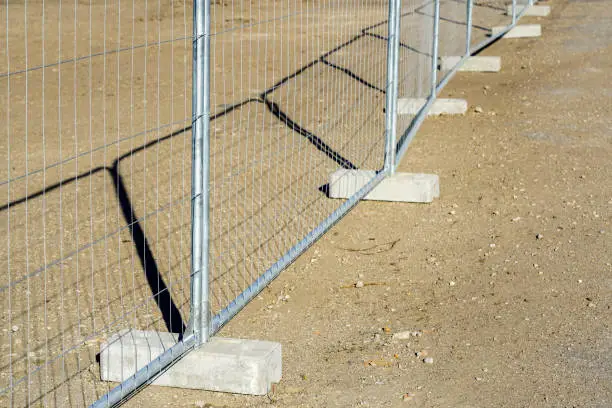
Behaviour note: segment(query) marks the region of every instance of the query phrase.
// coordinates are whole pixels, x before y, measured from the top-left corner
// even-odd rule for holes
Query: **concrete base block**
[[[499,72],[501,69],[501,57],[495,56],[471,56],[459,67],[458,71],[479,72]],[[440,69],[444,71],[449,71],[458,64],[462,57],[460,56],[446,56],[441,58]]]
[[[549,5],[534,5],[530,6],[522,5],[516,5],[516,11],[517,15],[525,8],[526,8],[525,12],[523,16],[545,17],[549,15],[551,10]],[[512,16],[512,6],[508,4],[507,9],[507,15]]]
[[[392,176],[384,179],[363,199],[367,200],[422,203],[428,203],[440,195],[439,176],[432,174],[396,173]],[[350,197],[370,181],[377,173],[371,170],[356,170],[340,169],[330,175],[329,184],[329,194],[331,198],[345,199]]]
[[[273,342],[212,337],[210,342],[189,353],[166,371],[153,382],[154,385],[256,395],[265,395],[271,388],[271,384],[280,382],[282,372],[281,345]],[[176,342],[176,334],[147,331],[125,331],[115,335],[101,347],[100,360],[101,377],[103,381],[120,382],[129,377]]]
[[[541,36],[541,25],[537,24],[527,24],[523,25],[518,25],[513,28],[504,35],[503,38],[516,38],[537,37]],[[492,27],[492,35],[494,36],[499,34],[507,28],[503,26]]]
[[[466,100],[460,99],[451,99],[438,98],[434,102],[427,115],[440,115],[465,114],[468,108],[468,104]],[[424,98],[400,98],[398,101],[398,114],[416,115],[425,104],[427,100]]]

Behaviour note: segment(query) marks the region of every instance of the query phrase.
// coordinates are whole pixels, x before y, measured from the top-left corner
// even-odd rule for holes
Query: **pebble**
[[[364,286],[364,282],[362,281],[357,281],[355,285],[356,288],[363,288]]]
[[[474,112],[477,113],[481,113],[483,112],[483,108],[481,106],[477,106],[474,108]]]
[[[11,328],[13,332],[17,332],[19,329],[20,328],[16,325],[13,325],[15,326],[11,326],[13,327]]]
[[[424,358],[423,362],[426,364],[433,364],[434,360],[432,357],[427,357],[425,358]]]
[[[456,282],[452,281],[450,281],[449,284],[449,286],[455,286],[456,284]]]
[[[521,218],[521,217],[515,217],[514,219],[513,217],[511,221],[513,222],[517,222],[522,219]]]
[[[403,395],[402,400],[405,401],[410,401],[414,399],[415,395],[416,394],[411,393],[407,393]]]
[[[536,236],[536,239],[543,239],[544,236],[542,234],[538,233]]]
[[[409,339],[412,335],[412,332],[410,331],[404,331],[400,332],[397,332],[393,334],[393,339],[400,340],[405,340]]]

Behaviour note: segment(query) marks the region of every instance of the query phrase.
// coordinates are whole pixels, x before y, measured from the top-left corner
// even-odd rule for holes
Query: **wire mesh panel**
[[[441,63],[443,59],[450,57],[462,57],[466,52],[467,22],[467,0],[441,0],[440,5],[439,38],[438,56]],[[444,77],[453,67],[449,64],[444,64],[440,63],[439,67],[438,82],[442,81]]]
[[[0,358],[0,406],[84,406],[109,390],[109,385],[100,382],[97,359],[101,342],[120,332],[128,335],[133,328],[181,333],[189,315],[190,193],[191,143],[188,128],[191,122],[191,7],[179,0],[112,0],[58,1],[6,1],[0,7],[0,157],[0,226],[2,271],[0,281],[2,340]]]
[[[512,15],[507,13],[507,6],[512,4],[512,0],[473,0],[471,46],[473,47],[484,44],[490,41],[492,28],[498,26],[509,26],[512,22]]]
[[[0,406],[84,406],[97,400],[99,405],[116,403],[182,354],[217,331],[282,270],[337,221],[395,166],[419,125],[445,73],[437,73],[438,57],[465,55],[470,10],[465,0],[406,0],[402,3],[377,0],[337,0],[248,2],[227,0],[196,2],[197,8],[180,0],[5,1],[0,8],[0,40],[3,50],[0,62],[0,149],[0,233],[5,238],[0,250],[3,272],[0,278],[2,340],[0,358]],[[111,353],[99,353],[101,345],[138,337],[142,330],[155,334],[170,332],[179,351],[165,350],[163,362],[150,353],[125,370],[119,357],[123,383],[113,390],[100,380],[98,364],[110,364]],[[472,44],[483,44],[493,26],[511,24],[504,0],[474,2]],[[330,175],[340,170],[370,170],[366,186],[357,176],[353,195],[344,202],[328,198]],[[420,99],[424,108],[418,115],[397,115],[397,98]],[[196,319],[208,326],[200,333]]]
[[[211,72],[211,104],[213,108],[210,139],[211,149],[210,211],[211,233],[210,267],[211,309],[214,315],[211,331],[216,331],[284,266],[323,232],[322,223],[339,218],[341,214],[332,215],[341,203],[327,198],[329,175],[338,169],[381,169],[384,157],[387,44],[385,40],[366,34],[371,26],[386,25],[389,4],[379,0],[324,0],[312,2],[263,2],[255,6],[250,3],[219,2],[212,5]]]
[[[402,2],[399,17],[399,40],[397,64],[398,99],[416,98],[424,102],[431,95],[432,85],[433,15],[434,4],[432,0],[406,0]],[[396,128],[397,138],[397,145],[402,145],[408,142],[403,137],[414,119],[415,115],[402,113],[398,115]],[[368,36],[383,41],[388,41],[388,24],[385,23],[370,27],[365,32]]]

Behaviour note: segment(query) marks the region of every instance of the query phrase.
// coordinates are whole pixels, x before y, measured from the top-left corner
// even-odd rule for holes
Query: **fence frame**
[[[192,350],[203,345],[286,267],[319,238],[386,177],[394,174],[409,145],[439,93],[469,57],[500,38],[515,26],[529,5],[535,4],[532,0],[518,13],[516,0],[512,0],[512,21],[502,32],[475,45],[471,46],[472,30],[473,0],[466,0],[466,36],[465,53],[457,64],[438,82],[438,65],[440,10],[441,0],[433,0],[434,10],[432,38],[431,90],[427,100],[398,141],[397,134],[397,108],[399,73],[399,59],[402,0],[390,0],[388,10],[387,75],[385,105],[385,147],[384,166],[374,177],[319,224],[303,239],[293,246],[241,294],[215,316],[211,316],[209,293],[209,202],[210,106],[211,0],[194,0],[193,19],[192,138],[192,252],[190,320],[185,334],[177,343],[90,406],[100,408],[118,404],[151,382],[165,370]]]

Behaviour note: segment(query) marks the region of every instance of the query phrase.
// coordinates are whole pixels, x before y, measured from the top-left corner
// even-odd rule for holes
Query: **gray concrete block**
[[[271,384],[280,382],[282,370],[281,344],[274,342],[213,337],[210,342],[189,353],[166,371],[153,382],[154,385],[256,395],[264,395],[270,391]],[[176,343],[177,338],[176,334],[147,331],[123,331],[111,337],[107,343],[101,346],[100,361],[101,377],[103,381],[121,382]]]
[[[514,27],[503,36],[503,38],[516,38],[537,37],[541,36],[541,25],[537,24],[526,24],[522,25],[518,25]],[[492,35],[494,36],[499,34],[507,28],[503,26],[492,27]]]
[[[460,99],[451,99],[439,98],[434,101],[427,115],[461,114],[465,114],[468,108],[468,104],[466,100]],[[426,102],[426,98],[400,98],[398,101],[398,114],[416,115]]]
[[[523,16],[545,17],[549,15],[551,10],[550,6],[546,5],[534,5],[530,6],[526,5],[517,5],[516,10],[517,16],[525,7],[526,10]],[[512,16],[512,5],[507,5],[507,15]]]
[[[369,193],[365,196],[365,200],[404,202],[424,203],[428,203],[440,195],[439,176],[432,174],[396,173],[392,176],[384,179]],[[330,175],[329,184],[329,194],[331,198],[345,199],[350,197],[370,181],[377,173],[371,170],[357,170],[339,169]]]
[[[459,67],[458,71],[477,72],[499,72],[501,69],[501,57],[497,56],[471,56],[465,60],[463,64]],[[458,64],[462,57],[460,56],[445,56],[441,58],[440,69],[444,71],[448,71],[454,68]]]

